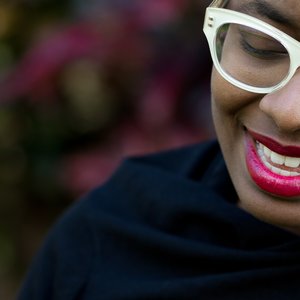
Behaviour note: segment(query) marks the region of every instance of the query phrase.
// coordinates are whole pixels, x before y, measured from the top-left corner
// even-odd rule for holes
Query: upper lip
[[[300,146],[290,145],[284,145],[277,141],[269,137],[263,135],[259,133],[252,131],[247,128],[248,133],[252,136],[255,140],[264,145],[271,150],[277,153],[285,156],[296,157],[300,157]]]

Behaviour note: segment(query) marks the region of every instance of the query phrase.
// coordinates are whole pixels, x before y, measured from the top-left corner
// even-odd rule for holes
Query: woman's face
[[[247,92],[232,85],[221,77],[217,71],[213,69],[212,78],[212,110],[216,130],[229,172],[239,197],[239,206],[258,218],[264,221],[300,234],[300,86],[300,70],[297,71],[289,83],[281,89],[273,93],[265,95]],[[285,32],[300,41],[300,4],[298,0],[231,0],[227,8],[238,11],[242,10],[243,5],[251,3],[263,3],[268,9],[259,9],[256,14],[255,9],[261,6],[254,5],[252,15],[265,21]],[[261,68],[259,64],[257,68],[258,75]],[[268,76],[277,76],[271,72]],[[265,68],[260,71],[266,73]]]

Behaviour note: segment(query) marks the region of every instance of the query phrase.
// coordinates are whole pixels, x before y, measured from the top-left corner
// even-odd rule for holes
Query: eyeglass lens
[[[225,72],[235,79],[245,84],[261,88],[273,87],[282,81],[288,74],[290,66],[290,58],[287,50],[278,40],[263,32],[246,26],[232,23],[222,25],[218,30],[215,43],[215,49],[220,66]]]

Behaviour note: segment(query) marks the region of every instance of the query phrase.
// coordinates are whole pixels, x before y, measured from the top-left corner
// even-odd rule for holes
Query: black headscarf
[[[126,160],[108,183],[90,193],[68,212],[63,217],[53,229],[27,277],[19,295],[19,300],[45,300],[98,299],[109,300],[126,299],[130,300],[157,299],[250,300],[257,299],[283,300],[300,298],[300,241],[299,237],[259,221],[236,206],[236,195],[228,175],[219,147],[216,142],[213,142],[163,154]]]

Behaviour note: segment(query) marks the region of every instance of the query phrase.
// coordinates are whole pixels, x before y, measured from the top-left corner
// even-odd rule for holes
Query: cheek
[[[258,107],[257,94],[250,93],[234,86],[228,82],[213,68],[211,81],[212,101],[212,114],[216,133],[226,160],[228,161],[232,159],[231,155],[233,151],[241,152],[240,146],[236,147],[237,143],[244,137],[244,125],[248,123],[257,115],[259,114]]]
[[[252,93],[250,93],[234,86],[227,81],[213,68],[211,80],[212,104],[213,113],[217,112],[228,115],[233,116],[239,113],[246,107],[253,102],[256,96]]]
[[[228,161],[228,154],[232,148],[233,137],[236,133],[237,124],[236,119],[236,112],[240,110],[237,107],[239,103],[238,98],[236,94],[236,88],[229,83],[220,76],[218,72],[214,68],[212,72],[211,84],[212,100],[211,98],[212,115],[216,133],[221,147],[226,160]]]

